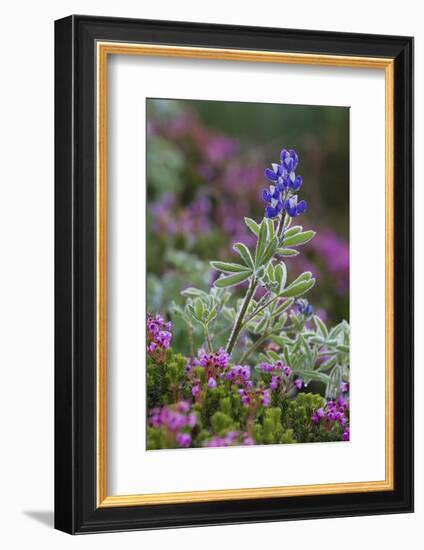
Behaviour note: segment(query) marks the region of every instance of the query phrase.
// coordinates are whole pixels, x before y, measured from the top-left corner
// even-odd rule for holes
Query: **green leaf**
[[[303,227],[299,225],[296,225],[287,230],[284,235],[284,238],[286,238],[290,237],[299,233],[303,230]]]
[[[267,228],[266,221],[267,220],[263,219],[260,225],[258,237],[256,246],[255,257],[255,267],[259,267],[263,264],[262,259],[266,248],[267,242]]]
[[[269,264],[266,271],[267,276],[270,281],[275,281],[275,272],[272,263],[269,263]]]
[[[276,266],[274,271],[275,275],[275,278],[279,284],[279,292],[282,292],[286,284],[287,278],[287,270],[285,264],[282,262]]]
[[[193,287],[189,287],[181,291],[181,295],[186,296],[204,297],[207,296],[207,293],[199,289]]]
[[[217,306],[216,308],[215,306],[211,311],[206,320],[207,323],[209,323],[216,317],[218,310]]]
[[[300,283],[300,282],[310,280],[312,276],[312,273],[309,271],[305,271],[307,272],[304,272],[295,279],[296,280],[292,282],[290,286]]]
[[[298,297],[304,294],[310,290],[314,285],[316,280],[313,278],[306,281],[302,281],[296,284],[293,284],[286,288],[280,295],[282,297]]]
[[[335,365],[337,361],[335,357],[331,357],[329,358],[320,364],[319,369],[321,371],[329,370],[331,368]]]
[[[299,339],[302,345],[305,352],[310,366],[313,367],[312,362],[313,364],[313,359],[312,352],[308,344],[301,334],[300,336],[299,334]]]
[[[262,332],[266,325],[269,319],[269,317],[267,316],[263,316],[260,321],[256,324],[255,329],[255,334],[259,334]]]
[[[277,237],[273,237],[268,243],[259,261],[259,265],[266,265],[271,259],[273,257],[278,246],[278,239]]]
[[[314,315],[314,321],[317,328],[323,338],[326,339],[328,338],[328,331],[326,326],[324,322],[316,315]]]
[[[341,344],[339,345],[337,345],[336,348],[339,351],[345,353],[349,353],[350,349],[349,346]]]
[[[214,282],[215,287],[220,288],[228,287],[236,285],[248,279],[250,275],[250,272],[245,271],[243,272],[234,274],[227,277],[221,277]]]
[[[259,231],[260,227],[259,224],[251,218],[245,217],[244,220],[247,227],[257,236],[259,235]]]
[[[291,339],[287,337],[275,335],[273,335],[272,337],[271,335],[271,340],[280,346],[283,347],[287,345],[291,345],[292,343]]]
[[[272,219],[266,219],[267,228],[268,234],[268,239],[272,239],[274,237],[275,233],[275,228],[274,223]]]
[[[330,376],[325,374],[324,373],[313,370],[301,369],[293,369],[294,373],[299,376],[303,379],[308,379],[316,381],[322,382],[327,385],[330,380]]]
[[[286,257],[295,256],[299,255],[299,251],[293,249],[287,248],[278,248],[276,252],[278,255]]]
[[[292,236],[286,237],[285,237],[283,241],[283,245],[288,247],[293,246],[298,246],[306,243],[312,239],[315,236],[316,232],[315,232],[311,230],[299,233],[298,233]]]
[[[251,269],[249,269],[245,266],[239,264],[219,261],[211,261],[210,264],[214,269],[227,273],[232,273],[251,272]]]
[[[233,248],[241,257],[246,265],[247,266],[252,269],[254,268],[254,262],[250,251],[246,245],[238,242],[234,244]]]
[[[200,299],[196,299],[194,307],[197,319],[201,319],[203,315],[204,307],[203,303]]]
[[[291,361],[291,357],[290,353],[288,349],[288,346],[286,346],[283,348],[283,352],[285,363],[288,365],[290,365]]]

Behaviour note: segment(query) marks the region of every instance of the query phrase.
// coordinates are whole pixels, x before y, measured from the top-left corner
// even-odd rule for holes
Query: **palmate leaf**
[[[246,245],[242,243],[238,242],[234,244],[233,249],[240,255],[246,266],[252,269],[254,268],[254,262],[250,251]]]
[[[246,266],[234,263],[218,261],[211,261],[210,264],[213,268],[219,271],[226,273],[240,273],[248,271],[250,272],[252,270],[246,267]]]
[[[229,276],[223,277],[222,276],[214,282],[215,287],[222,288],[234,286],[243,282],[249,278],[252,272],[250,271],[244,271],[242,272],[234,274]]]
[[[295,234],[291,236],[286,236],[283,241],[283,245],[288,247],[293,246],[298,246],[306,243],[310,241],[317,233],[309,229],[309,231],[302,232]]]

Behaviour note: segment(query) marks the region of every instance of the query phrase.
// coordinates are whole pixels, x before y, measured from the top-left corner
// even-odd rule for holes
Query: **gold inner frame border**
[[[97,80],[96,99],[97,103],[96,122],[97,137],[96,160],[97,219],[96,226],[97,239],[96,268],[97,277],[96,314],[97,325],[96,346],[96,379],[97,383],[96,438],[97,507],[143,506],[141,505],[205,502],[232,500],[385,491],[394,490],[394,194],[394,60],[390,58],[381,58],[244,50],[97,41],[96,47]],[[386,270],[385,293],[385,480],[374,481],[230,489],[122,495],[109,496],[107,489],[107,180],[107,65],[109,55],[127,55],[255,62],[358,68],[381,69],[385,71],[385,264]]]

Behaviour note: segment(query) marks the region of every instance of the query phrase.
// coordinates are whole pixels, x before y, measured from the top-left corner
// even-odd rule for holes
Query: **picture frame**
[[[413,512],[413,38],[407,37],[139,20],[74,15],[55,22],[55,527],[70,534],[334,517]],[[321,68],[338,67],[379,69],[384,72],[385,100],[385,197],[380,198],[385,204],[385,433],[385,478],[380,480],[243,488],[140,494],[112,495],[108,494],[107,325],[108,208],[107,199],[108,152],[107,134],[108,104],[108,60],[112,55],[160,58],[165,64],[168,59],[196,59],[198,63],[216,60],[240,63],[265,63]]]

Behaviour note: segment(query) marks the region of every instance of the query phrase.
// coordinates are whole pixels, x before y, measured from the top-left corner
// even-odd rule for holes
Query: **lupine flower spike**
[[[280,163],[273,163],[271,168],[266,168],[264,174],[270,183],[269,189],[264,189],[262,195],[263,200],[268,203],[265,210],[265,216],[272,219],[277,217],[282,213],[286,212],[288,216],[294,217],[304,212],[307,206],[306,201],[302,200],[298,202],[298,196],[294,194],[299,190],[302,184],[302,178],[295,173],[298,163],[298,154],[292,149],[289,150],[283,149],[280,155]]]

